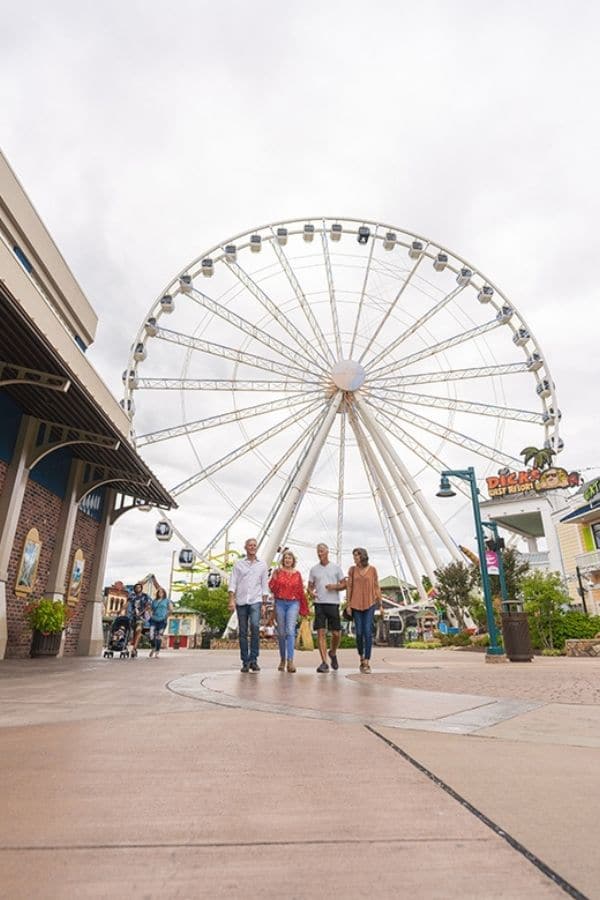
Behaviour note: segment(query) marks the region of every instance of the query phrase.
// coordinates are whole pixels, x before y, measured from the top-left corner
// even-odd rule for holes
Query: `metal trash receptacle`
[[[208,631],[204,631],[201,636],[201,640],[200,649],[209,650],[211,646],[211,633]]]
[[[502,621],[502,628],[504,647],[506,655],[510,661],[521,661],[528,662],[532,660],[534,655],[532,647],[528,621],[526,613],[522,612],[504,612],[501,617]]]

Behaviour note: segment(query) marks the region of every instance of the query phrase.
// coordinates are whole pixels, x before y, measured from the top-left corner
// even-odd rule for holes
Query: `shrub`
[[[541,656],[551,657],[555,657],[563,655],[561,650],[554,648],[555,649],[548,648],[544,648],[541,652]]]
[[[439,648],[441,644],[439,641],[435,640],[433,641],[411,641],[404,644],[404,648],[410,649],[427,650]]]
[[[55,633],[63,631],[71,616],[71,610],[63,601],[46,598],[34,599],[24,607],[24,612],[26,621],[31,629],[39,631],[44,634]]]

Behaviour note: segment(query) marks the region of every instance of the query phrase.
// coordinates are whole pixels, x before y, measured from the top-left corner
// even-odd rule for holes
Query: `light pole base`
[[[485,658],[485,663],[506,663],[508,660],[506,656],[502,651],[498,652],[490,652],[489,649],[486,653]]]

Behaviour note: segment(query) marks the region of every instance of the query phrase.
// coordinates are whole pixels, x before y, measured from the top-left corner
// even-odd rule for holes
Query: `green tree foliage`
[[[470,593],[473,586],[476,574],[472,566],[468,566],[461,562],[454,561],[435,571],[437,596],[436,600],[451,609],[455,615],[462,629],[466,628],[464,617],[464,609],[470,606]]]
[[[515,601],[521,597],[523,579],[527,576],[530,571],[529,563],[523,559],[515,548],[506,548],[502,553],[502,559],[506,584],[507,588],[508,599]],[[493,597],[497,597],[501,596],[500,583],[499,575],[490,575],[491,588]]]
[[[228,588],[223,586],[209,589],[206,585],[200,585],[183,592],[179,604],[183,607],[196,610],[204,619],[209,629],[223,631],[230,617],[228,606]]]
[[[524,609],[528,616],[533,642],[539,647],[553,649],[555,645],[555,627],[557,618],[560,618],[561,607],[569,603],[569,597],[564,588],[561,577],[557,572],[545,573],[538,570],[532,572],[522,579],[521,588],[524,604]]]

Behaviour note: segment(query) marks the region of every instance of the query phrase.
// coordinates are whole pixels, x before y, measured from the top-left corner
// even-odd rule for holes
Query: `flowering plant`
[[[44,634],[60,632],[65,628],[71,616],[71,610],[63,601],[46,598],[41,598],[30,601],[24,608],[25,619],[32,630],[37,630]]]

